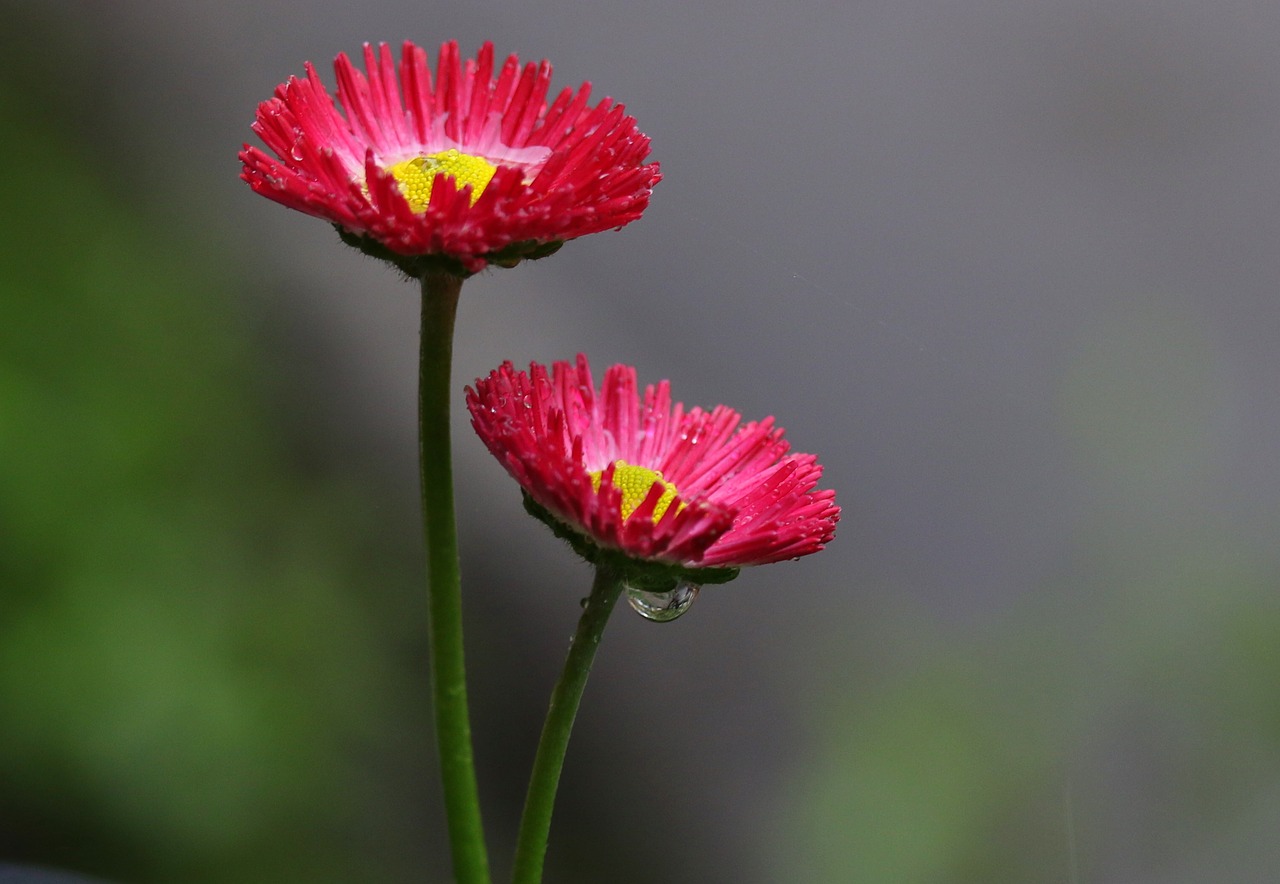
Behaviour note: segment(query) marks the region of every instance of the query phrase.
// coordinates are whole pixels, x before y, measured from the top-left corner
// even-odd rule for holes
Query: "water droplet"
[[[679,617],[687,611],[697,596],[701,586],[688,582],[682,582],[669,592],[652,592],[630,587],[626,588],[627,600],[632,609],[648,620],[656,622],[669,622]]]

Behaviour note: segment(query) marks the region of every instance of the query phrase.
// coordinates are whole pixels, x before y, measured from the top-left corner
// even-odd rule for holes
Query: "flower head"
[[[526,506],[591,561],[607,560],[650,588],[668,588],[677,582],[714,583],[733,578],[740,567],[774,562],[819,551],[832,538],[839,513],[832,490],[815,490],[823,470],[813,455],[792,453],[772,418],[742,424],[740,413],[721,405],[709,411],[672,402],[668,381],[638,389],[635,368],[622,365],[609,367],[597,392],[585,355],[572,364],[558,361],[551,369],[533,362],[527,374],[506,363],[467,389],[467,401],[476,433],[524,490]]]
[[[364,46],[365,75],[342,53],[335,60],[337,103],[308,62],[304,79],[292,77],[259,106],[253,129],[275,156],[247,144],[241,152],[242,177],[256,192],[289,207],[333,222],[346,242],[394,263],[412,277],[435,271],[467,276],[492,263],[507,266],[554,252],[565,240],[624,225],[640,217],[660,176],[657,163],[645,164],[650,141],[609,97],[589,107],[590,83],[560,92],[549,105],[550,63],[520,65],[516,55],[508,57],[495,77],[493,44],[484,43],[475,59],[460,60],[456,41],[441,45],[434,83],[424,49],[406,41],[397,66],[388,45]]]

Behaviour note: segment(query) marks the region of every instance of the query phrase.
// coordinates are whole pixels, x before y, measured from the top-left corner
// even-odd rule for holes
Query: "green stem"
[[[460,884],[486,884],[490,881],[472,749],[466,691],[459,561],[453,497],[450,426],[452,337],[462,278],[442,274],[423,276],[419,392],[420,467],[428,584],[428,607],[433,703],[442,782],[455,877]]]
[[[572,728],[600,639],[612,610],[622,590],[622,580],[605,566],[598,566],[590,595],[571,643],[562,674],[553,691],[534,763],[519,831],[513,874],[513,884],[540,884],[556,792]]]

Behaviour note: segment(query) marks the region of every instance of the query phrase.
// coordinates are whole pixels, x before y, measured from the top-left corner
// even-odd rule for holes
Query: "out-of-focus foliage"
[[[296,464],[296,449],[271,406],[272,389],[230,295],[237,280],[218,269],[226,260],[155,229],[109,196],[101,178],[107,171],[48,131],[9,114],[0,126],[0,150],[7,167],[0,189],[0,595],[0,856],[60,864],[135,882],[333,882],[401,880],[413,849],[395,849],[412,824],[395,802],[407,774],[422,773],[428,754],[421,686],[406,684],[402,657],[412,648],[395,621],[420,622],[426,613],[404,585],[414,563],[403,542],[375,543],[370,518],[377,487]],[[395,716],[417,720],[415,744],[387,759]]]
[[[1280,808],[1273,784],[1280,759],[1280,607],[1265,576],[1249,570],[1239,551],[1199,549],[1147,579],[1131,578],[1088,590],[1111,596],[1097,630],[1079,633],[1079,620],[1045,608],[1020,611],[1021,641],[1009,642],[1007,633],[976,636],[964,646],[899,633],[904,655],[919,654],[917,662],[895,677],[869,682],[856,692],[816,692],[828,708],[819,721],[817,745],[798,749],[793,800],[782,807],[770,852],[777,880],[906,884],[1054,881],[1258,882],[1280,858],[1273,830]]]

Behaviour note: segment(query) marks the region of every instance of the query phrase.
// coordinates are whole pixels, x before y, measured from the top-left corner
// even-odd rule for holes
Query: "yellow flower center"
[[[424,212],[429,202],[433,183],[436,175],[442,173],[452,177],[460,189],[468,184],[472,186],[470,200],[474,205],[498,168],[482,157],[463,153],[456,149],[451,148],[446,150],[397,163],[387,169],[398,183],[413,212]]]
[[[654,508],[652,518],[655,523],[659,521],[677,495],[676,487],[665,480],[659,471],[629,464],[621,460],[614,462],[612,484],[622,492],[621,515],[625,521],[645,499],[655,483],[664,487],[664,492]],[[594,490],[598,491],[602,480],[603,471],[592,471],[589,474]],[[685,505],[681,502],[676,512]]]

